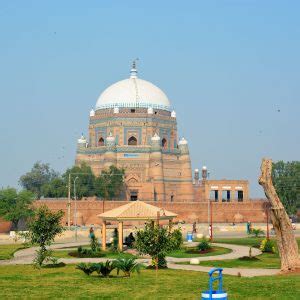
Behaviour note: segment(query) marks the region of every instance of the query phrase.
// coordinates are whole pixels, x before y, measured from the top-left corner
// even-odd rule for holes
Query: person
[[[132,246],[135,241],[135,239],[132,232],[125,238],[125,243],[129,248],[132,247]]]
[[[95,235],[93,227],[90,227],[89,231],[89,235],[90,239],[96,238],[95,237]]]
[[[251,224],[249,220],[246,225],[247,234],[250,234],[251,230],[250,229]]]
[[[195,221],[193,224],[192,234],[193,232],[193,234],[197,232],[196,223]]]

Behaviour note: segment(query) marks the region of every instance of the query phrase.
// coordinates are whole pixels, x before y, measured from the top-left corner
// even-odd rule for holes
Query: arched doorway
[[[128,145],[134,146],[137,145],[137,139],[133,136],[131,136],[128,140]]]
[[[167,149],[167,140],[164,138],[163,137],[161,144],[163,149]]]
[[[98,146],[104,146],[104,139],[101,137],[100,137],[98,142]]]

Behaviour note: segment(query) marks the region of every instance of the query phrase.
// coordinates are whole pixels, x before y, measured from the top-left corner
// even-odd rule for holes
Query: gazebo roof
[[[159,220],[170,220],[176,217],[177,214],[152,205],[146,203],[141,201],[134,201],[129,203],[98,215],[98,217],[104,220],[116,220],[120,221],[131,220],[156,220],[158,216],[159,211]]]

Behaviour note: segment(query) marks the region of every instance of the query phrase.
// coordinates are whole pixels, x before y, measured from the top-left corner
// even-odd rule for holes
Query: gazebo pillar
[[[102,250],[105,251],[106,249],[106,221],[104,220],[102,224]]]
[[[118,241],[119,251],[122,251],[123,249],[123,222],[121,221],[119,221],[118,226]]]

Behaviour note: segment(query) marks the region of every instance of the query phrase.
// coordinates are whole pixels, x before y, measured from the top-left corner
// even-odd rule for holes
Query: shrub
[[[120,258],[115,261],[115,266],[117,269],[117,274],[119,274],[120,269],[124,274],[126,277],[130,277],[131,273],[135,272],[140,273],[140,271],[143,266],[141,263],[137,263],[135,258],[124,259],[120,259]]]
[[[262,252],[275,253],[275,247],[274,242],[269,239],[266,239],[266,238],[262,240],[260,247],[260,249]]]
[[[90,240],[90,246],[92,251],[95,252],[99,252],[100,250],[100,246],[97,239],[95,235],[93,235],[95,234],[91,235]]]
[[[142,254],[147,254],[151,256],[152,260],[152,265],[158,267],[160,264],[166,267],[165,258],[166,255],[173,250],[179,249],[182,242],[182,235],[180,229],[178,229],[171,231],[165,227],[161,227],[157,224],[147,223],[144,229],[141,229],[137,232],[135,245],[138,251]]]
[[[203,237],[199,244],[197,245],[199,246],[197,246],[200,251],[206,251],[211,249],[211,245],[208,240],[204,237]]]
[[[253,228],[250,232],[250,234],[254,236],[254,237],[258,237],[264,234],[264,231],[259,228],[257,229]]]
[[[108,277],[111,272],[116,268],[116,263],[113,261],[109,261],[108,259],[105,263],[103,262],[95,264],[94,265],[97,273],[100,274],[105,277]]]
[[[89,276],[91,274],[96,270],[96,268],[95,264],[87,263],[81,263],[76,266],[76,269],[78,269],[84,272],[85,274]]]
[[[117,252],[118,250],[118,231],[115,227],[113,234],[113,241],[111,247],[111,251]]]
[[[51,261],[52,257],[51,258],[52,252],[52,250],[48,250],[44,248],[39,248],[41,249],[36,250],[36,255],[33,261],[33,264],[35,268],[40,268],[44,266],[47,262]]]

